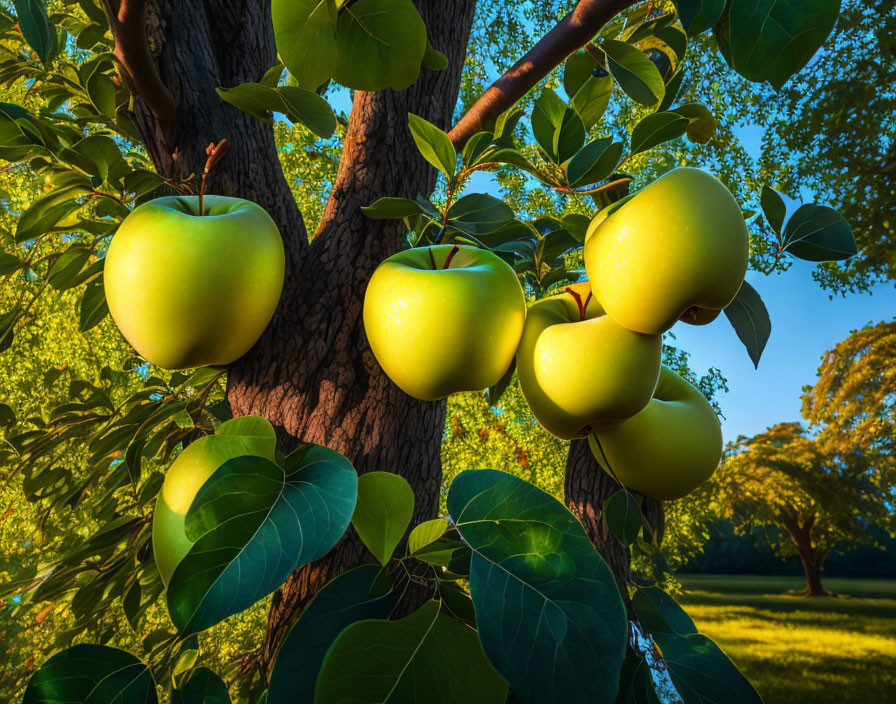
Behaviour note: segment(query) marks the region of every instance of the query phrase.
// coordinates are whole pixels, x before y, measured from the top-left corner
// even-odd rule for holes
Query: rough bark
[[[603,517],[603,507],[605,500],[620,489],[620,485],[601,468],[595,459],[585,439],[571,441],[565,472],[565,500],[568,507],[580,521],[591,541],[613,572],[623,598],[627,602],[631,557],[629,549],[612,533]],[[657,543],[661,540],[663,529],[663,511],[662,502],[650,499],[643,499],[642,508],[645,518],[656,534]]]
[[[267,417],[278,429],[281,449],[288,451],[301,442],[320,443],[347,455],[359,471],[390,470],[407,478],[416,492],[415,522],[434,516],[441,479],[439,451],[444,422],[444,402],[424,403],[406,396],[383,375],[368,347],[360,318],[366,282],[378,263],[405,244],[401,222],[368,220],[359,209],[385,195],[411,197],[432,192],[436,175],[417,152],[407,127],[407,114],[411,111],[444,128],[450,127],[476,0],[429,0],[417,3],[434,46],[448,56],[449,68],[437,73],[423,70],[417,83],[404,91],[356,92],[338,175],[321,224],[312,245],[280,167],[271,127],[222,102],[213,89],[257,80],[277,61],[268,0],[155,0],[148,9],[147,29],[159,75],[178,106],[169,139],[165,137],[152,110],[138,98],[134,107],[138,125],[157,170],[171,178],[183,178],[203,167],[207,143],[228,137],[233,147],[209,179],[209,192],[248,198],[262,205],[279,226],[287,252],[286,282],[278,311],[264,336],[246,356],[230,368],[227,394],[235,415],[258,414]],[[351,532],[324,558],[296,572],[273,598],[262,660],[268,672],[282,638],[306,602],[329,577],[368,559],[358,540]]]

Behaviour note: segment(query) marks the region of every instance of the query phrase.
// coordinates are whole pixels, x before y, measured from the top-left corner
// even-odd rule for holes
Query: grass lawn
[[[717,643],[756,687],[767,704],[896,704],[896,580],[823,579],[823,585],[837,597],[808,599],[793,595],[805,586],[802,578],[728,575],[679,575],[686,593],[677,598],[701,631]]]

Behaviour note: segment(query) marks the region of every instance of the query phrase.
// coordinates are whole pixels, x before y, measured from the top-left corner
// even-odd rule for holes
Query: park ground
[[[684,593],[677,598],[701,631],[718,644],[756,687],[767,704],[896,704],[896,580],[826,578],[823,586],[837,596],[809,599],[798,596],[805,583],[798,577],[723,575],[680,575]]]

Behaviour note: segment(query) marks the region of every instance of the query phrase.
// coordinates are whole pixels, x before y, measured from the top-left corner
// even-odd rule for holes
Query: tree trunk
[[[806,555],[800,554],[800,559],[805,573],[807,586],[804,594],[809,597],[826,596],[830,596],[830,593],[825,590],[822,585],[820,572],[821,568],[818,560],[812,555]]]
[[[578,439],[571,442],[565,469],[565,500],[568,507],[580,521],[591,541],[613,572],[624,601],[628,602],[628,586],[630,579],[630,550],[612,533],[603,517],[603,505],[608,497],[620,490],[620,485],[602,469],[595,459],[586,440]],[[642,512],[657,536],[657,544],[661,540],[663,528],[663,513],[662,502],[650,499],[643,499]]]
[[[203,168],[207,143],[227,137],[233,146],[209,180],[209,192],[248,198],[262,205],[279,226],[287,252],[285,288],[273,322],[253,349],[229,369],[227,395],[235,415],[258,414],[268,418],[278,430],[281,449],[288,452],[301,441],[323,444],[348,456],[360,473],[386,469],[406,477],[417,495],[414,523],[434,517],[441,480],[440,446],[444,422],[444,402],[428,403],[409,398],[384,376],[367,345],[361,319],[362,301],[368,279],[379,262],[406,244],[402,222],[368,220],[359,209],[384,196],[411,197],[433,191],[435,171],[420,157],[406,124],[410,111],[444,128],[450,127],[476,0],[432,0],[417,3],[433,45],[449,57],[449,67],[440,73],[423,70],[418,81],[405,91],[356,92],[338,174],[320,227],[312,245],[280,167],[271,127],[222,102],[213,89],[257,80],[277,61],[268,0],[221,0],[211,6],[201,0],[156,0],[147,15],[148,32],[161,79],[171,92],[177,107],[172,142],[166,143],[152,114],[138,98],[134,111],[148,151],[160,173],[180,179]],[[269,673],[280,642],[305,603],[327,579],[368,559],[363,547],[351,532],[325,557],[297,571],[273,597],[263,655],[263,668]]]

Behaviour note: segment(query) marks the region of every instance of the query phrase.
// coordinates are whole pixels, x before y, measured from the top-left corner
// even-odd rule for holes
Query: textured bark
[[[428,0],[417,3],[433,45],[449,57],[449,68],[437,73],[423,70],[417,83],[404,91],[356,92],[339,170],[320,228],[311,244],[280,167],[271,128],[221,101],[213,89],[258,80],[276,60],[269,1],[259,0],[156,0],[147,13],[148,33],[162,82],[168,87],[178,107],[170,141],[165,139],[151,110],[138,99],[135,111],[147,148],[160,173],[177,179],[202,168],[206,144],[227,137],[233,147],[209,179],[209,192],[244,197],[261,204],[278,223],[287,251],[286,281],[281,301],[272,323],[254,348],[229,370],[228,397],[235,415],[256,414],[266,417],[277,427],[281,449],[289,451],[301,442],[321,443],[350,457],[358,471],[389,470],[407,478],[417,494],[414,522],[434,517],[441,480],[440,447],[444,422],[444,402],[428,403],[409,398],[386,378],[368,349],[360,315],[366,283],[378,263],[406,244],[401,222],[368,220],[359,209],[383,196],[412,197],[433,191],[435,171],[420,157],[406,126],[410,111],[442,127],[450,127],[476,0]],[[274,596],[262,656],[264,669],[269,672],[281,640],[307,600],[331,577],[368,559],[352,530],[327,556],[297,571]]]
[[[582,439],[571,442],[567,458],[565,477],[565,500],[568,507],[579,519],[591,541],[613,572],[623,598],[627,604],[628,586],[630,578],[630,551],[611,531],[603,518],[603,506],[606,499],[620,489],[620,485],[600,467],[592,454],[587,440]],[[662,502],[650,499],[643,499],[642,510],[647,521],[654,531],[659,543],[663,530],[663,513]]]

